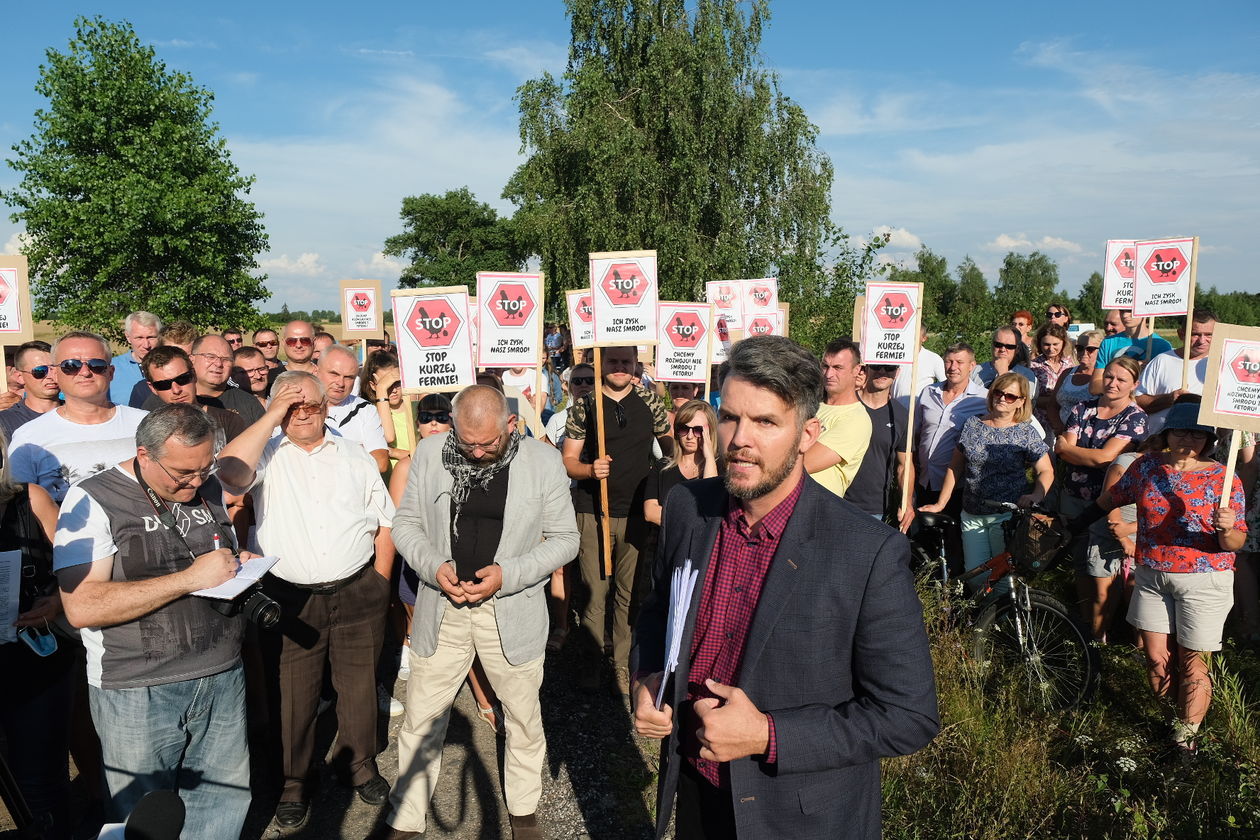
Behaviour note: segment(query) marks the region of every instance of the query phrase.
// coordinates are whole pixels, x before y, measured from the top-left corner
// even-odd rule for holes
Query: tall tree
[[[949,329],[958,289],[957,283],[950,276],[946,258],[935,253],[924,244],[915,255],[916,269],[892,268],[887,279],[897,282],[921,282],[924,288],[924,324],[932,335]]]
[[[1059,278],[1057,265],[1045,254],[1035,251],[1027,255],[1009,252],[1004,259],[999,275],[995,296],[1000,316],[1008,320],[1013,312],[1026,310],[1033,314],[1034,323],[1050,301],[1056,297]]]
[[[517,271],[524,267],[528,252],[516,234],[516,225],[511,219],[499,217],[496,211],[487,204],[478,201],[465,186],[442,195],[426,194],[404,198],[400,215],[406,231],[385,240],[384,254],[408,258],[412,261],[401,273],[399,285],[403,287],[465,285],[472,289],[477,271]]]
[[[1092,323],[1101,330],[1105,315],[1101,307],[1104,279],[1101,273],[1093,272],[1083,285],[1079,293],[1073,302],[1071,307],[1074,321],[1078,323]]]
[[[515,217],[550,278],[551,292],[587,284],[587,252],[647,248],[657,249],[662,298],[702,300],[704,280],[774,275],[780,278],[782,297],[793,303],[794,335],[798,313],[852,293],[829,269],[862,257],[828,221],[832,165],[815,146],[817,131],[801,108],[781,91],[776,75],[764,68],[758,49],[769,14],[768,0],[566,0],[572,28],[568,67],[561,80],[546,74],[523,85],[518,91],[522,143],[529,156],[508,184],[504,195],[520,206]]]
[[[78,18],[67,53],[49,49],[35,90],[50,101],[46,109],[36,110],[34,136],[15,145],[9,165],[23,175],[18,187],[0,196],[15,209],[11,220],[24,222],[30,240],[24,251],[30,262],[37,310],[60,323],[92,328],[120,338],[119,315],[139,308],[204,324],[232,324],[247,328],[259,321],[252,302],[266,295],[262,277],[251,274],[268,242],[259,213],[246,198],[254,179],[240,175],[211,117],[213,95],[180,72],[168,71],[151,47],[141,44],[131,25],[98,19]]]

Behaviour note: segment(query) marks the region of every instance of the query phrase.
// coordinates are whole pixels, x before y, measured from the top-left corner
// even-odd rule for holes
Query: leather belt
[[[268,574],[269,578],[282,586],[308,593],[323,595],[329,595],[337,592],[359,579],[369,568],[373,568],[373,563],[369,562],[349,576],[332,582],[313,584],[300,584],[285,580],[274,575]]]

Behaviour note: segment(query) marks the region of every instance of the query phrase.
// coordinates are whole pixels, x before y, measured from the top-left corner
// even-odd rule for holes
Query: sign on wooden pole
[[[1136,241],[1135,246],[1135,272],[1132,314],[1137,317],[1152,317],[1185,315],[1190,309],[1191,285],[1194,274],[1192,267],[1197,260],[1197,236],[1180,238]]]
[[[403,393],[417,394],[455,391],[476,383],[476,376],[473,358],[472,327],[468,292],[463,286],[394,290],[391,295],[399,354],[400,377]]]
[[[654,345],[658,338],[657,310],[658,296],[656,251],[651,250],[637,251],[591,253],[589,257],[595,346]]]
[[[661,302],[659,315],[660,331],[656,362],[657,376],[660,380],[699,383],[706,383],[708,378],[713,310],[712,304],[705,303]]]
[[[1216,323],[1208,359],[1207,375],[1198,417],[1200,424],[1231,429],[1231,439],[1221,496],[1221,507],[1227,506],[1234,477],[1242,430],[1260,434],[1260,328]]]
[[[366,346],[366,339],[384,340],[384,328],[380,282],[375,280],[354,279],[341,281],[342,321],[342,338],[356,338],[363,339]]]
[[[583,349],[594,347],[595,343],[594,326],[591,293],[590,288],[575,290],[570,290],[565,292],[570,332],[570,346],[574,349]]]
[[[1136,262],[1134,245],[1136,240],[1109,240],[1106,242],[1101,309],[1106,310],[1133,310],[1135,266]]]

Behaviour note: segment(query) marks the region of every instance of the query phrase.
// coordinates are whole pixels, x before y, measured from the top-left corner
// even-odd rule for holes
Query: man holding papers
[[[216,611],[214,601],[190,596],[195,591],[215,587],[234,577],[239,567],[218,483],[213,476],[215,426],[205,413],[193,405],[168,405],[147,415],[136,429],[136,456],[70,487],[61,508],[53,553],[66,616],[81,631],[87,652],[90,708],[100,739],[113,819],[123,819],[149,790],[176,790],[184,801],[189,821],[203,837],[239,837],[250,800],[243,675],[240,654],[243,618]]]
[[[676,801],[676,836],[689,838],[790,837],[796,840],[879,837],[880,830],[880,757],[910,753],[929,742],[939,728],[930,653],[910,572],[907,539],[831,493],[805,474],[802,456],[820,434],[816,413],[822,388],[819,360],[785,337],[757,337],[736,345],[722,389],[717,435],[727,466],[726,477],[681,484],[665,504],[653,590],[638,621],[633,652],[635,728],[641,735],[663,738],[656,834],[663,837]],[[698,576],[690,598],[670,597],[673,570],[691,565]],[[676,671],[667,675],[667,625],[684,610]],[[658,710],[654,696],[662,679],[670,680]]]

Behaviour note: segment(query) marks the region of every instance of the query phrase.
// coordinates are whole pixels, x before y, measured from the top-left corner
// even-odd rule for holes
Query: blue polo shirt
[[[143,379],[140,363],[136,361],[133,354],[129,351],[114,357],[111,361],[114,367],[114,372],[110,387],[110,401],[117,405],[129,405],[134,386]]]
[[[1151,339],[1152,352],[1149,357],[1146,352],[1148,337],[1132,338],[1126,332],[1104,338],[1096,357],[1096,369],[1102,369],[1113,360],[1121,356],[1128,356],[1144,362],[1162,353],[1172,350],[1171,344],[1160,336],[1154,335]]]

